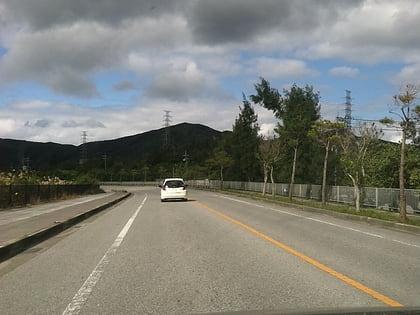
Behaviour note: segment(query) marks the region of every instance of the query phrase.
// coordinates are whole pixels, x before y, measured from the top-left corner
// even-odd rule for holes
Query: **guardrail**
[[[18,185],[13,184],[11,185],[0,185],[0,209],[37,203],[46,201],[62,199],[67,196],[88,194],[90,193],[99,191],[99,184],[81,184],[75,185],[71,184],[61,185],[45,185],[41,184],[37,185],[32,185],[28,184]]]

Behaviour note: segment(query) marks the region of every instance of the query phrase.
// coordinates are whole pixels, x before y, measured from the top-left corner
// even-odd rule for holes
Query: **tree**
[[[361,188],[364,182],[366,175],[366,171],[365,169],[367,153],[372,144],[382,135],[382,131],[377,129],[374,123],[370,124],[362,123],[356,129],[356,134],[349,130],[340,138],[340,142],[342,150],[342,156],[341,161],[345,172],[352,181],[354,189],[356,211],[360,211]]]
[[[270,177],[272,186],[272,196],[275,197],[275,185],[274,178],[273,174],[275,165],[279,161],[280,157],[281,150],[280,143],[279,139],[273,136],[273,137],[265,139],[260,143],[259,150],[257,157],[262,163],[263,167],[264,179],[262,195],[264,196],[266,192],[266,187],[268,180],[268,176],[270,173]]]
[[[221,145],[214,150],[213,155],[211,158],[206,161],[206,163],[212,167],[216,167],[219,169],[220,183],[220,188],[223,189],[224,173],[224,169],[231,166],[232,165],[234,161],[231,156],[230,157]]]
[[[235,169],[236,177],[240,180],[246,180],[250,181],[255,180],[260,176],[259,171],[258,163],[256,156],[258,149],[260,138],[258,134],[260,129],[257,121],[258,117],[255,113],[254,109],[250,103],[243,94],[243,107],[239,107],[240,111],[239,115],[235,120],[230,140],[231,144],[230,147],[231,155],[234,160],[233,168]]]
[[[409,188],[414,189],[420,189],[420,146],[416,145],[409,145],[407,149],[407,159],[406,168],[409,170],[406,175],[407,176]]]
[[[381,123],[394,126],[399,125],[402,132],[402,137],[400,151],[399,182],[399,199],[400,220],[403,221],[407,220],[406,213],[405,180],[406,146],[408,138],[415,141],[417,136],[417,125],[420,120],[420,105],[416,104],[417,97],[419,90],[415,85],[409,84],[402,93],[394,96],[394,107],[389,111],[400,119],[397,121],[386,117],[380,121]]]
[[[320,143],[325,150],[324,160],[323,165],[322,188],[321,197],[322,205],[326,205],[326,197],[327,175],[328,161],[329,153],[339,142],[339,135],[344,131],[345,125],[341,123],[335,123],[328,120],[321,120],[323,121],[318,121],[313,124],[308,134],[311,138]]]
[[[271,87],[267,80],[261,78],[261,83],[255,84],[254,86],[257,93],[255,95],[251,95],[251,99],[254,103],[259,104],[273,112],[276,118],[280,120],[277,130],[282,142],[291,149],[293,156],[292,168],[291,172],[289,188],[289,199],[292,200],[293,188],[295,178],[298,156],[298,149],[308,141],[308,133],[313,123],[319,119],[319,112],[320,108],[319,101],[319,94],[313,90],[313,87],[306,85],[303,89],[294,84],[290,90],[284,90],[282,97],[277,89]]]
[[[369,170],[366,179],[365,185],[372,187],[398,187],[399,165],[400,152],[399,145],[395,143],[383,141],[378,141],[377,143],[373,143],[366,161],[366,169]]]
[[[271,87],[269,82],[263,78],[260,78],[261,82],[254,85],[255,91],[256,89],[256,94],[250,96],[251,100],[256,104],[259,104],[265,108],[272,111],[277,119],[281,120],[283,118],[284,108],[283,98],[277,89]]]

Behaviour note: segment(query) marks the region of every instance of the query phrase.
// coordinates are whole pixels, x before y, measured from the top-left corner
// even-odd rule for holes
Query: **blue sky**
[[[55,0],[2,0],[0,4],[0,137],[35,141],[79,144],[81,131],[87,131],[89,141],[109,139],[135,134],[162,127],[164,110],[171,110],[172,124],[183,122],[200,123],[218,130],[231,130],[242,100],[242,93],[253,94],[253,86],[262,76],[281,92],[295,83],[300,86],[311,85],[320,93],[323,118],[334,120],[337,115],[344,115],[345,90],[351,90],[354,117],[360,119],[379,119],[387,115],[394,95],[407,84],[420,84],[420,1],[365,0],[287,1],[263,0],[195,0],[175,1],[163,0],[77,1]],[[262,132],[268,133],[277,122],[271,113],[255,104]],[[399,135],[387,132],[384,138],[398,141]]]

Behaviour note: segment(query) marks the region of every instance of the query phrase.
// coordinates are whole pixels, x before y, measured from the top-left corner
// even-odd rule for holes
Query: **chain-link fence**
[[[390,211],[397,211],[399,203],[399,189],[391,188],[386,188],[364,187],[361,192],[361,204],[364,206],[373,207]],[[353,187],[343,186],[328,186],[327,201],[332,202],[350,204],[354,203],[355,196]],[[293,197],[310,199],[321,200],[321,185],[299,184],[293,185]],[[263,189],[263,183],[257,182],[249,182],[223,181],[223,189],[231,189],[258,192],[262,193]],[[408,213],[420,213],[420,190],[405,189],[405,191]],[[222,187],[221,181],[217,180],[189,180],[188,183],[191,187],[210,188],[218,189]],[[271,195],[273,188],[276,195],[288,196],[289,190],[289,184],[278,183],[273,185],[267,182],[266,193]]]
[[[7,208],[29,204],[33,204],[46,201],[62,199],[66,197],[66,196],[81,195],[98,192],[99,188],[99,184],[83,184],[79,185],[0,185],[0,208]]]

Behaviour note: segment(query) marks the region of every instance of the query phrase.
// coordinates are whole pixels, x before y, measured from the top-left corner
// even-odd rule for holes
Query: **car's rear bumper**
[[[187,192],[185,191],[181,191],[183,192],[173,192],[167,193],[169,192],[161,193],[161,200],[174,199],[187,199]]]

